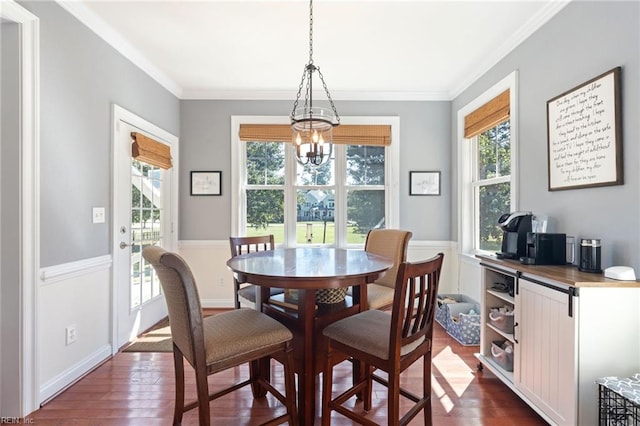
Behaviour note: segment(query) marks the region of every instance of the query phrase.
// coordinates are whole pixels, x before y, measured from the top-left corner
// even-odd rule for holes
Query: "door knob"
[[[124,242],[121,242],[119,246],[122,249],[124,249],[130,246],[131,245]]]

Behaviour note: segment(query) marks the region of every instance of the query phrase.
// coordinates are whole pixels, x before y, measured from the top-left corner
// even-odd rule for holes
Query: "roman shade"
[[[464,131],[464,137],[468,139],[473,137],[487,130],[508,119],[510,115],[510,92],[508,88],[507,90],[497,96],[472,112],[465,116]]]
[[[143,135],[137,132],[132,132],[131,136],[133,140],[132,147],[132,157],[137,160],[163,169],[170,169],[172,166],[172,159],[170,150],[170,146]]]
[[[391,125],[352,125],[342,124],[333,129],[333,138],[332,143],[337,144],[387,146],[391,144]],[[240,124],[239,136],[241,141],[262,142],[287,142],[291,140],[292,136],[291,126],[286,124]]]

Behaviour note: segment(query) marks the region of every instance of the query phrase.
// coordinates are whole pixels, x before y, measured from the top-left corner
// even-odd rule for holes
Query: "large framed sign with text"
[[[621,68],[617,67],[582,84],[552,99],[547,102],[548,158],[548,187],[549,191],[623,184],[621,120],[620,81]]]

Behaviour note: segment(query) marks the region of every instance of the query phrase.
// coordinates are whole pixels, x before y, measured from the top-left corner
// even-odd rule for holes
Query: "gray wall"
[[[0,325],[0,357],[2,361],[0,368],[0,394],[2,398],[0,405],[0,413],[6,416],[19,416],[20,395],[15,389],[15,384],[19,378],[18,372],[20,367],[20,342],[19,329],[14,326],[20,312],[19,264],[20,182],[19,172],[20,144],[19,92],[20,88],[19,63],[19,24],[0,20],[0,54],[0,130],[0,201],[1,205],[0,226],[1,243],[0,248]]]
[[[174,134],[179,135],[180,104],[177,98],[158,84],[137,67],[54,2],[28,2],[19,3],[40,18],[41,78],[41,162],[40,174],[41,206],[41,266],[45,267],[111,253],[110,233],[111,209],[111,105],[115,103]],[[92,207],[105,206],[107,215],[105,224],[92,224]]]
[[[518,103],[519,125],[519,152],[518,165],[520,209],[551,216],[553,227],[552,232],[562,232],[581,238],[602,238],[602,266],[629,265],[640,271],[640,211],[640,186],[638,168],[640,134],[638,125],[640,94],[640,2],[593,2],[579,1],[571,3],[452,102],[452,116],[456,116],[458,110],[514,70],[519,70],[519,92]],[[547,164],[546,101],[617,66],[622,66],[622,129],[624,160],[624,185],[548,192]],[[458,139],[456,123],[452,122],[454,140]],[[452,163],[455,167],[457,153],[454,148]],[[457,213],[456,198],[452,212]],[[455,224],[452,234],[457,237]]]
[[[230,165],[231,161],[231,115],[263,115],[288,116],[294,101],[181,101],[180,203],[180,216],[179,239],[184,240],[226,240],[231,231]],[[400,227],[413,231],[413,239],[424,240],[449,241],[451,237],[452,216],[450,211],[452,190],[450,178],[451,137],[450,132],[450,102],[375,102],[335,101],[336,107],[340,116],[400,116]],[[435,197],[409,197],[408,183],[410,170],[438,170],[442,172],[442,195]],[[189,178],[191,170],[222,170],[222,197],[193,197],[189,195]]]

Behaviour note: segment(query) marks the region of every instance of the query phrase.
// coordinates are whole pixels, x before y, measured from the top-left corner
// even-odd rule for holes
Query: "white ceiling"
[[[566,5],[566,0],[512,1],[402,0],[316,0],[313,5],[313,60],[320,68],[332,97],[339,100],[445,100],[452,99]],[[79,0],[59,3],[181,99],[294,99],[309,55],[309,4],[307,0],[149,1]],[[319,82],[316,74],[313,82],[318,89]]]

